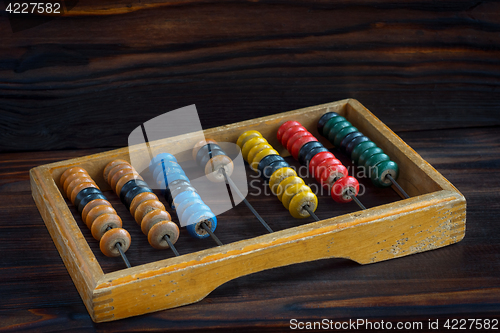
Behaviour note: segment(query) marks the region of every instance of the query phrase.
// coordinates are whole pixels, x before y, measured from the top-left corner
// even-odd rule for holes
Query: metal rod
[[[261,223],[268,231],[268,232],[272,233],[273,231],[269,226],[253,207],[243,195],[239,190],[236,185],[232,180],[230,177],[228,177],[225,171],[224,167],[220,168],[220,169],[226,180],[246,205]]]
[[[366,210],[366,208],[359,200],[355,195],[351,194],[350,196],[353,200],[361,209]]]
[[[306,205],[302,207],[317,221],[321,221],[320,220],[310,208],[308,205]]]
[[[175,256],[179,256],[179,253],[174,246],[174,245],[171,241],[169,236],[166,234],[164,237],[164,238],[168,244],[170,248],[171,248],[175,255]]]
[[[130,261],[129,263],[128,259],[123,251],[121,247],[121,245],[119,242],[115,244],[124,262],[128,268],[131,268]]]
[[[411,197],[402,189],[402,188],[393,177],[389,174],[385,175],[400,192],[406,199]]]
[[[202,222],[201,225],[203,229],[209,233],[209,234],[213,239],[219,246],[222,246],[223,244],[211,230],[205,222]]]

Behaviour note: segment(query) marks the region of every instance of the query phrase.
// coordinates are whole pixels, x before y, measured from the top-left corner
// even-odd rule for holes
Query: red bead
[[[291,154],[292,147],[295,142],[302,137],[312,137],[312,134],[307,131],[299,131],[297,132],[289,138],[286,144],[287,151],[288,150]]]
[[[313,156],[309,162],[309,170],[311,175],[315,175],[314,171],[315,167],[320,164],[323,160],[330,158],[335,158],[335,156],[330,152],[321,152]]]
[[[318,141],[314,136],[310,135],[311,136],[303,136],[296,140],[292,145],[291,150],[290,152],[295,159],[298,160],[299,153],[301,148],[307,143],[313,141]]]
[[[292,136],[298,132],[304,131],[302,132],[307,132],[307,131],[303,126],[299,125],[297,126],[293,126],[288,128],[283,134],[281,141],[282,145],[286,147],[289,139]]]
[[[359,191],[359,183],[355,178],[351,176],[347,176],[340,179],[335,182],[332,187],[331,191],[331,195],[334,201],[341,203],[344,203],[352,201],[352,199],[349,194],[349,190],[350,191],[354,192],[355,197]]]
[[[277,133],[277,137],[278,141],[282,142],[282,137],[285,131],[289,128],[293,126],[297,126],[297,125],[301,126],[301,124],[300,123],[296,121],[291,120],[282,124],[279,128]]]
[[[314,175],[313,175],[318,182],[322,181],[321,180],[321,176],[325,169],[326,169],[330,166],[337,165],[342,165],[340,161],[338,159],[329,157],[331,158],[324,159],[321,163],[318,164],[314,170]]]
[[[348,176],[348,171],[346,167],[341,164],[338,164],[334,165],[330,165],[325,168],[321,174],[320,179],[320,183],[321,183],[323,187],[328,188],[332,185],[334,185],[330,183],[334,180],[336,181],[342,178]],[[320,168],[322,167],[317,167]]]

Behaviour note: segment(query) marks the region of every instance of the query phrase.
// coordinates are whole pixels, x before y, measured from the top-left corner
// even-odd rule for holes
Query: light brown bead
[[[100,205],[91,209],[87,215],[85,221],[85,223],[89,229],[92,229],[92,225],[95,219],[101,215],[106,214],[116,214],[116,212],[113,207],[106,205]]]
[[[107,200],[101,199],[95,199],[86,204],[82,212],[82,220],[85,221],[88,214],[94,207],[102,205],[106,205],[111,207],[111,205]]]
[[[126,175],[120,178],[116,184],[115,188],[115,192],[118,196],[119,195],[123,186],[124,185],[131,180],[136,179],[138,179],[143,180],[143,179],[137,172],[133,172],[133,173],[126,174]]]
[[[108,184],[108,176],[111,170],[111,169],[120,164],[128,164],[128,162],[124,160],[120,159],[116,159],[108,163],[105,167],[103,171],[103,177],[106,183],[107,182]]]
[[[114,168],[113,169],[108,176],[109,183],[114,192],[115,190],[116,192],[116,185],[119,179],[127,174],[135,173],[135,170],[129,165],[128,165],[123,164],[119,165]]]
[[[217,144],[217,141],[216,141],[212,139],[205,139],[207,140],[202,140],[195,144],[194,148],[193,146],[192,155],[194,160],[196,160],[196,156],[200,148],[210,143]]]
[[[171,217],[169,213],[164,210],[158,209],[156,209],[151,211],[145,215],[141,222],[141,229],[144,234],[147,236],[152,226],[161,221],[171,221]]]
[[[120,256],[119,250],[117,249],[116,244],[119,243],[124,253],[126,252],[130,246],[131,242],[131,238],[129,233],[125,229],[119,228],[114,228],[104,233],[100,241],[100,249],[103,254],[109,257],[115,257]]]
[[[62,184],[62,186],[63,190],[66,194],[68,185],[74,180],[79,178],[83,178],[87,177],[90,178],[90,176],[86,173],[82,172],[78,172],[69,175]]]
[[[228,177],[229,177],[233,174],[234,166],[232,160],[228,156],[224,155],[217,155],[208,161],[205,167],[205,173],[208,179],[213,182],[220,182],[225,181],[224,175],[218,170],[223,167]]]
[[[75,199],[78,193],[85,188],[94,187],[98,189],[100,188],[93,182],[83,182],[85,183],[81,183],[76,186],[71,193],[70,198],[71,202],[74,204]]]
[[[165,249],[169,248],[168,242],[164,238],[165,235],[168,235],[172,244],[175,244],[179,236],[179,231],[178,226],[174,223],[170,221],[162,221],[155,224],[150,230],[148,234],[148,241],[153,248],[158,249]]]
[[[97,217],[92,224],[91,231],[92,234],[95,239],[100,240],[107,230],[109,226],[110,229],[116,228],[122,228],[122,221],[120,217],[116,214],[107,214],[103,214]]]
[[[141,224],[142,220],[146,214],[155,209],[158,209],[165,210],[165,208],[163,204],[158,200],[148,200],[143,202],[136,208],[134,216],[135,219],[138,224]]]
[[[60,180],[60,184],[62,185],[65,181],[67,177],[74,173],[84,173],[88,174],[86,170],[80,167],[73,167],[68,169],[61,175]]]
[[[79,184],[87,182],[95,184],[95,182],[89,177],[91,176],[83,176],[85,177],[80,177],[72,180],[68,185],[66,190],[66,194],[69,199],[71,196],[71,194],[75,187]]]
[[[148,192],[143,192],[136,196],[132,201],[130,207],[130,211],[133,216],[135,216],[135,212],[138,206],[143,202],[149,200],[158,200],[158,198],[154,193]],[[137,222],[140,223],[140,222],[141,221]]]

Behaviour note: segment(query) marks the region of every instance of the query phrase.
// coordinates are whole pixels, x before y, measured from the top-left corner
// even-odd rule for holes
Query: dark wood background
[[[90,331],[198,330],[209,331],[288,331],[289,319],[310,320],[332,319],[338,321],[361,318],[377,321],[423,321],[451,318],[500,318],[500,242],[499,238],[500,160],[500,2],[490,1],[177,1],[88,1],[80,1],[66,14],[38,26],[12,32],[11,23],[24,27],[36,17],[8,18],[0,3],[0,162],[0,331]],[[131,130],[159,114],[195,103],[205,128],[351,97],[358,99],[455,185],[467,197],[467,235],[461,243],[446,248],[363,267],[347,260],[326,260],[270,270],[228,282],[197,304],[106,324],[93,324],[54,246],[31,197],[27,170],[38,165],[124,146]],[[250,199],[265,218],[279,224],[283,217],[276,199],[259,197]],[[391,191],[372,190],[363,199],[369,207],[396,199]],[[246,232],[243,226],[255,223],[242,205],[225,216],[241,220],[242,233],[259,233],[258,227]],[[356,210],[354,206],[346,206],[335,213]],[[221,230],[221,239],[234,232]],[[330,202],[326,197],[321,199],[326,207]],[[319,211],[325,218],[332,212]]]

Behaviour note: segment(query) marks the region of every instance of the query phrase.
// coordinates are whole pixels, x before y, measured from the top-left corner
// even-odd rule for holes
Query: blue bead
[[[179,164],[175,162],[170,161],[166,161],[168,162],[158,164],[154,169],[153,174],[153,176],[156,180],[161,173],[162,176],[165,172],[168,176],[168,174],[174,172],[184,172]]]
[[[207,211],[211,212],[210,208],[205,204],[203,202],[201,203],[195,203],[191,205],[186,208],[181,216],[178,215],[179,219],[181,220],[182,224],[187,225],[190,217],[199,211]]]
[[[208,233],[204,232],[204,234],[198,234],[196,231],[196,224],[202,221],[207,220],[211,220],[211,231],[214,232],[216,228],[217,224],[217,220],[214,214],[210,211],[199,211],[194,214],[190,216],[186,228],[189,234],[193,237],[199,239],[203,239],[209,237]]]
[[[161,153],[157,155],[151,160],[149,167],[151,172],[152,172],[156,165],[161,163],[162,160],[166,161],[170,161],[177,162],[176,158],[171,154],[167,153]]]
[[[201,199],[195,198],[189,198],[185,200],[184,200],[178,205],[177,206],[176,212],[179,219],[180,220],[182,220],[182,218],[181,218],[185,210],[192,205],[197,204],[204,204],[204,203]]]
[[[176,180],[182,179],[189,182],[189,178],[185,175],[183,171],[179,172],[178,172],[167,174],[167,184],[169,184]],[[156,179],[158,184],[163,188],[164,185],[165,187],[165,181],[164,176],[165,175],[161,174]]]
[[[198,193],[191,191],[186,191],[179,193],[173,200],[172,208],[175,209],[175,207],[177,207],[186,200],[193,199],[193,200],[196,199],[202,200]]]

